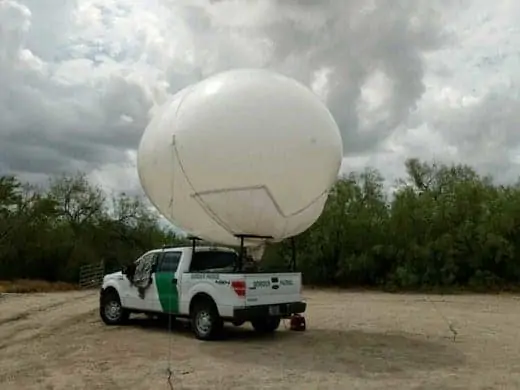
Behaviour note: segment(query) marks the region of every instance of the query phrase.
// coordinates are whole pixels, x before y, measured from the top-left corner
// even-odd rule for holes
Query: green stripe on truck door
[[[178,294],[177,285],[172,282],[175,277],[175,274],[170,272],[157,272],[155,278],[159,301],[163,312],[173,314],[179,314],[179,298]]]

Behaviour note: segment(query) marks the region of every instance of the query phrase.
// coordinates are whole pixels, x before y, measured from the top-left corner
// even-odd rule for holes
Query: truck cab
[[[153,315],[166,315],[189,319],[196,338],[207,340],[218,337],[224,322],[230,322],[238,326],[249,321],[257,332],[272,332],[277,329],[282,318],[287,318],[295,314],[303,313],[306,309],[306,304],[301,295],[301,274],[296,272],[280,273],[246,272],[237,268],[239,254],[231,249],[222,247],[196,246],[155,249],[145,253],[130,266],[104,277],[100,293],[100,315],[104,323],[108,325],[122,324],[134,313],[145,313]]]

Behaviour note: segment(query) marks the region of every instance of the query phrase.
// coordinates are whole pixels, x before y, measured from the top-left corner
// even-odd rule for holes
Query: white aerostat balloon
[[[266,70],[241,69],[220,73],[182,90],[158,110],[143,135],[138,150],[138,173],[143,189],[156,208],[172,223],[186,232],[212,242],[234,246],[241,242],[235,235],[271,236],[273,243],[298,234],[311,226],[322,213],[329,191],[337,178],[342,158],[342,141],[338,127],[328,109],[309,89],[292,79]],[[266,241],[251,238],[244,241],[245,246],[256,246]]]

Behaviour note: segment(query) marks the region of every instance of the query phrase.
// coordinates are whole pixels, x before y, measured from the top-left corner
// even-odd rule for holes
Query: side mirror
[[[127,275],[128,271],[128,267],[127,266],[123,266],[121,271],[123,275]]]

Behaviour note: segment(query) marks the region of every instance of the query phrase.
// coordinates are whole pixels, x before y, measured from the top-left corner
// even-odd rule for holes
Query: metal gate
[[[98,288],[101,286],[105,272],[105,266],[104,261],[99,262],[101,263],[88,264],[80,267],[79,276],[79,285],[81,289],[91,289]]]

